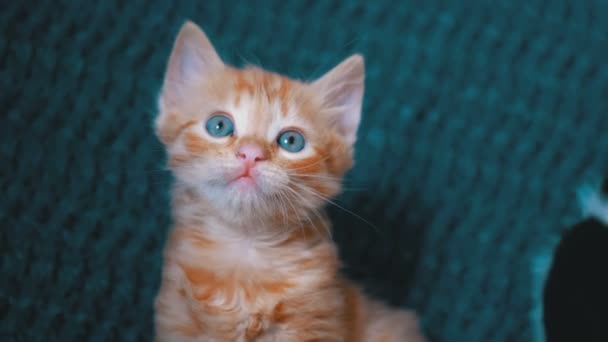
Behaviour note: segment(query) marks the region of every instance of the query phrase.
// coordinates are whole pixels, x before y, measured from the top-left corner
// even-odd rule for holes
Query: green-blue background
[[[356,164],[346,183],[351,190],[339,199],[342,205],[372,222],[376,229],[340,210],[332,209],[337,239],[349,274],[376,295],[396,305],[415,307],[421,314],[426,331],[437,341],[527,341],[539,337],[539,298],[543,266],[558,233],[579,217],[573,192],[581,182],[601,176],[608,167],[608,1],[529,0],[355,1],[98,1],[29,1],[0,1],[0,253],[0,337],[6,341],[113,341],[150,340],[152,335],[152,301],[159,283],[161,250],[168,227],[168,174],[163,168],[165,154],[153,135],[151,124],[164,67],[175,33],[187,17],[202,25],[226,61],[240,65],[247,61],[302,79],[320,75],[353,51],[366,55],[367,89]]]

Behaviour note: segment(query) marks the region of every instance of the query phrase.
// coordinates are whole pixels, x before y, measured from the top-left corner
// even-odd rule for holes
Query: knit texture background
[[[164,69],[176,32],[187,17],[201,25],[226,61],[239,65],[249,62],[298,78],[315,78],[355,51],[366,55],[367,89],[354,170],[349,175],[339,204],[370,221],[373,227],[339,209],[331,208],[336,238],[349,275],[373,294],[393,304],[419,310],[426,331],[436,341],[528,341],[538,337],[539,281],[538,258],[561,231],[579,218],[574,192],[582,181],[603,175],[608,165],[608,1],[531,0],[453,0],[353,2],[347,1],[190,1],[117,0],[97,1],[1,1],[0,7],[0,339],[4,341],[150,341],[153,333],[152,302],[159,285],[162,249],[170,222],[168,188],[172,178],[164,168],[165,153],[153,134],[152,122]]]

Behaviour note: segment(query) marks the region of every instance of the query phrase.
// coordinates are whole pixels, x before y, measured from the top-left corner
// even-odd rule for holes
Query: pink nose
[[[262,161],[267,159],[263,149],[257,144],[248,143],[241,146],[236,154],[237,158],[242,160],[247,163],[252,165],[259,161]]]

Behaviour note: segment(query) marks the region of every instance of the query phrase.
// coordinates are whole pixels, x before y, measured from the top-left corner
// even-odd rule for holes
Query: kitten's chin
[[[273,220],[282,215],[291,208],[300,206],[296,198],[286,198],[294,192],[288,189],[289,180],[284,172],[276,166],[268,164],[263,164],[253,169],[249,170],[222,168],[215,174],[206,174],[206,179],[200,179],[185,178],[201,197],[213,207],[213,212],[224,219],[235,222],[262,222],[268,220]]]
[[[231,181],[227,184],[219,185],[203,186],[199,188],[201,194],[214,208],[216,213],[228,220],[233,221],[250,221],[253,219],[258,220],[273,216],[274,208],[270,194],[265,194],[256,180],[250,177],[240,177]]]

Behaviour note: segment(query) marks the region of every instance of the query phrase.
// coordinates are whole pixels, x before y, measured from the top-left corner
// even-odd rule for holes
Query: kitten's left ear
[[[362,104],[364,91],[364,80],[365,76],[364,59],[362,55],[356,54],[351,56],[332,69],[319,79],[313,82],[312,86],[315,92],[320,95],[322,99],[323,111],[330,115],[330,119],[348,144],[354,144],[358,127],[360,121]]]

